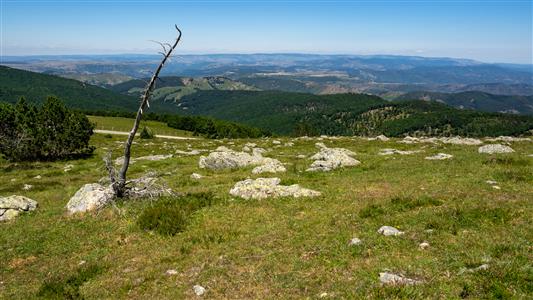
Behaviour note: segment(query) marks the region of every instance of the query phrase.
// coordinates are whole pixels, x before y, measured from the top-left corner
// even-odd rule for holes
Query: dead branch
[[[129,134],[124,147],[124,162],[118,174],[118,177],[115,182],[112,182],[112,186],[116,196],[121,197],[124,195],[126,187],[126,175],[129,165],[131,154],[131,146],[141,121],[145,108],[149,107],[149,101],[156,82],[163,67],[180,41],[182,33],[178,26],[175,25],[178,35],[174,43],[167,49],[164,44],[157,42],[162,46],[165,51],[164,56],[160,63],[153,74],[147,86],[144,91],[141,101],[134,123],[133,127]]]

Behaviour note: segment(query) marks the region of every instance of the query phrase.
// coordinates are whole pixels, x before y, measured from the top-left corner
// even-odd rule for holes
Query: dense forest
[[[321,134],[334,135],[371,135],[384,134],[390,136],[419,135],[446,135],[483,136],[514,135],[527,134],[533,127],[533,117],[496,113],[490,113],[458,109],[436,102],[430,102],[417,100],[413,101],[388,102],[376,96],[355,94],[318,95],[282,92],[218,91],[201,91],[182,99],[182,106],[187,108],[184,113],[196,115],[206,115],[221,119],[230,120],[256,126],[283,135]]]

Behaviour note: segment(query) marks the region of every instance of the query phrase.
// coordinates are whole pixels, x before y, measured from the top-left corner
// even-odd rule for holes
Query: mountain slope
[[[197,93],[184,97],[181,101],[181,108],[183,113],[195,115],[208,115],[216,118],[240,122],[281,134],[371,135],[382,134],[393,136],[400,136],[408,134],[486,136],[509,135],[523,134],[533,128],[533,117],[479,112],[468,110],[460,110],[437,102],[413,101],[388,102],[376,96],[357,94],[316,95],[310,94],[267,91],[258,92],[228,91],[198,91]]]
[[[508,113],[533,114],[533,96],[518,96],[496,95],[475,91],[468,91],[470,92],[450,93],[424,92],[412,92],[400,96],[395,100],[428,100],[435,101],[447,104],[451,106],[463,109],[463,108],[491,112],[504,112]]]
[[[33,103],[42,103],[50,95],[56,96],[62,100],[68,107],[83,110],[103,110],[134,111],[137,107],[138,100],[133,97],[116,93],[107,89],[80,82],[72,79],[68,79],[52,75],[43,74],[0,66],[0,101],[11,103],[16,103],[21,96],[26,97],[27,101]]]

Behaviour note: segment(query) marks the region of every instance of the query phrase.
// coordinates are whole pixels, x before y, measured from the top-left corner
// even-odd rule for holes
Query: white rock
[[[396,154],[403,155],[409,155],[421,152],[421,150],[408,150],[406,151],[388,148],[384,148],[386,149],[381,149],[378,155],[392,155]]]
[[[114,193],[110,187],[105,187],[96,183],[91,184],[86,184],[76,192],[74,196],[69,200],[66,207],[67,211],[71,214],[84,212],[91,211],[102,208],[111,201],[114,197]]]
[[[402,235],[405,233],[393,227],[389,226],[383,226],[379,228],[378,233],[382,234],[386,236],[395,236]]]
[[[493,154],[498,153],[511,153],[515,151],[510,147],[505,145],[499,144],[488,144],[490,145],[486,145],[479,147],[478,152],[481,153]]]
[[[158,161],[170,158],[174,155],[170,154],[168,155],[154,155],[144,156],[136,158],[130,158],[130,163],[134,163],[134,162],[142,160],[153,161]],[[120,157],[115,160],[115,164],[118,165],[122,165],[124,161],[124,157]]]
[[[428,242],[423,242],[419,244],[419,248],[422,250],[429,248],[429,246],[430,246]]]
[[[320,192],[300,187],[300,186],[296,184],[289,186],[278,185],[282,181],[278,178],[259,178],[255,179],[248,179],[236,183],[230,191],[231,195],[240,197],[246,199],[262,199],[270,197],[296,197],[294,198],[303,197],[310,197],[321,196]]]
[[[65,166],[63,170],[65,171],[63,172],[68,172],[74,168],[74,165],[70,164],[69,164]]]
[[[196,173],[192,173],[190,176],[191,179],[200,179],[204,177],[200,174]]]
[[[322,298],[326,298],[328,295],[328,293],[324,292],[320,294],[319,297]]]
[[[390,139],[384,135],[379,135],[379,136],[367,138],[367,140],[372,141],[376,140],[383,141],[389,141]]]
[[[379,279],[382,284],[391,285],[413,285],[421,283],[421,281],[416,280],[405,277],[401,275],[391,273],[387,272],[381,272],[383,273],[379,273]]]
[[[344,167],[348,167],[360,165],[359,161],[351,157],[355,155],[355,153],[349,150],[341,148],[329,148],[322,143],[315,143],[316,147],[320,149],[320,151],[314,155],[309,158],[315,160],[306,171],[330,171],[337,168]]]
[[[457,273],[460,275],[464,273],[472,273],[484,270],[486,270],[490,267],[489,266],[488,264],[483,264],[479,266],[474,268],[463,268]]]
[[[176,149],[175,154],[182,155],[192,156],[201,154],[201,152],[205,150],[201,150],[193,149],[189,151],[177,150]]]
[[[350,246],[361,245],[362,243],[362,241],[358,238],[352,238],[349,243]]]
[[[438,154],[431,156],[425,157],[426,160],[443,160],[450,159],[454,156],[449,154],[443,153],[438,153]]]
[[[194,285],[193,288],[194,293],[198,296],[202,296],[206,291],[207,290],[203,287],[199,285]]]
[[[501,187],[496,185],[492,185],[492,188],[495,189],[500,190],[501,188]]]
[[[41,175],[38,175],[33,178],[35,179],[41,179],[42,178]]]
[[[171,269],[167,270],[166,273],[165,271],[166,275],[170,276],[179,274],[178,273],[177,270]]]
[[[23,189],[24,190],[29,190],[33,188],[33,185],[28,184],[24,184]]]
[[[494,142],[500,141],[507,142],[518,142],[531,141],[531,139],[529,138],[514,137],[508,136],[498,136],[500,137],[492,138],[488,138],[484,140]]]
[[[265,158],[262,163],[264,163],[262,165],[255,167],[252,171],[253,174],[267,173],[271,173],[286,172],[286,169],[280,161],[276,159],[269,158]]]
[[[486,183],[490,185],[494,185],[498,183],[497,181],[491,180],[487,180]]]
[[[37,208],[38,204],[35,200],[22,196],[14,195],[6,197],[0,197],[0,221],[7,221],[12,219],[19,215],[22,212],[33,211]]]
[[[272,144],[276,145],[280,145],[281,143],[282,142],[278,140],[274,140],[273,139]]]

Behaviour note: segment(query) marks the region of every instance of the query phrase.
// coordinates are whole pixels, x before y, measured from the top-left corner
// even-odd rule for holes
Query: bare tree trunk
[[[119,197],[123,197],[126,190],[126,175],[129,165],[131,153],[131,146],[138,129],[144,110],[148,107],[149,109],[149,102],[152,91],[159,76],[159,74],[164,65],[180,41],[182,33],[176,24],[175,27],[178,32],[178,35],[173,45],[159,43],[163,48],[164,53],[162,51],[163,58],[155,71],[146,87],[143,95],[141,99],[141,103],[137,113],[133,127],[130,132],[124,148],[124,162],[118,174],[118,178],[113,178],[110,171],[111,182],[116,196]]]

